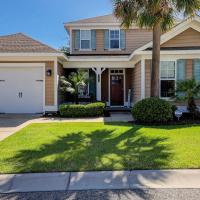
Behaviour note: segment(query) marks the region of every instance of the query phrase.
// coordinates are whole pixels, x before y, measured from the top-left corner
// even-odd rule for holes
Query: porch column
[[[143,58],[141,61],[141,99],[144,99],[145,97],[145,61]]]
[[[96,97],[97,101],[101,101],[101,75],[106,68],[97,68],[93,67],[92,70],[95,72],[96,76]]]

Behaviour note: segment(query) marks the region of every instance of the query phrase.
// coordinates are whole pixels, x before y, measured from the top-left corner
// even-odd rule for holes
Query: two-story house
[[[88,71],[88,76],[94,77],[86,89],[84,95],[95,96],[96,100],[106,102],[108,106],[123,106],[128,107],[132,105],[143,98],[150,97],[151,75],[152,37],[152,30],[141,29],[133,25],[130,29],[125,30],[120,27],[121,23],[112,15],[107,15],[71,22],[64,25],[69,34],[70,38],[70,50],[69,61],[64,64],[65,69],[84,69]],[[188,79],[194,77],[200,81],[200,39],[199,26],[200,19],[197,15],[195,18],[177,22],[174,28],[168,32],[163,34],[161,38],[161,52],[160,75],[160,97],[167,99],[171,98],[177,80]]]
[[[150,96],[151,76],[152,38],[152,30],[141,29],[133,25],[130,29],[126,30],[121,28],[120,23],[113,15],[107,15],[66,23],[65,26],[70,39],[70,53],[67,57],[62,53],[21,33],[5,36],[0,36],[0,95],[0,113],[37,113],[53,111],[57,111],[58,107],[62,100],[59,90],[59,76],[65,75],[66,76],[72,71],[80,69],[84,70],[88,73],[89,81],[88,85],[84,88],[80,88],[79,97],[84,101],[96,100],[106,102],[107,106],[116,107],[129,107],[139,100]],[[179,22],[169,31],[165,33],[161,36],[161,51],[160,74],[159,80],[160,84],[159,92],[161,98],[169,99],[176,85],[176,81],[193,78],[200,81],[200,16],[195,16],[194,18],[186,19]],[[65,97],[64,101],[71,101],[70,96]]]

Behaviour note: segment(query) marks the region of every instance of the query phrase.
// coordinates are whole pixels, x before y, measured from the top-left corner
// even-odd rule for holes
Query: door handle
[[[22,98],[22,94],[24,93],[20,92],[19,91],[19,96],[18,94],[19,98]]]

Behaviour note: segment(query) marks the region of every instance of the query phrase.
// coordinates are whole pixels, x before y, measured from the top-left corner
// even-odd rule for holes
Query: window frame
[[[173,60],[169,59],[171,60],[160,60],[159,73],[159,95],[161,99],[168,100],[168,101],[172,100],[171,97],[162,97],[161,94],[161,82],[162,80],[171,81],[169,80],[175,81],[175,86],[174,86],[176,90],[177,75],[177,60]],[[174,62],[175,72],[175,77],[173,78],[161,78],[161,62]]]
[[[114,51],[118,50],[121,50],[121,29],[109,29],[109,50],[116,50]],[[119,48],[111,48],[111,31],[119,31]]]
[[[91,45],[92,41],[92,33],[91,29],[80,29],[80,50],[87,51],[91,51],[92,49],[91,50],[92,43]],[[82,40],[86,40],[84,39],[82,39],[82,31],[90,31],[90,37],[89,44],[89,48],[82,48]]]

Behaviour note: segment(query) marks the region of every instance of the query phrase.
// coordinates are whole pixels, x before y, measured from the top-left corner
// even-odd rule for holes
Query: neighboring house
[[[70,94],[63,99],[58,89],[59,81],[59,76],[63,75],[67,76],[71,72],[80,69],[87,70],[90,80],[86,88],[80,88],[79,97],[82,101],[89,101],[94,100],[106,102],[107,106],[117,106],[128,107],[140,100],[150,96],[151,77],[152,31],[144,29],[140,29],[133,25],[131,29],[127,30],[120,29],[120,22],[112,15],[104,16],[81,20],[64,24],[70,38],[70,53],[67,57],[62,53],[49,47],[22,34],[16,34],[8,36],[0,36],[0,113],[36,113],[57,111],[60,102],[71,101]],[[160,77],[160,98],[169,99],[172,95],[177,80],[189,79],[193,77],[200,81],[200,19],[197,15],[195,18],[184,20],[176,24],[176,26],[168,32],[163,34],[161,38],[161,54]]]

